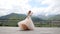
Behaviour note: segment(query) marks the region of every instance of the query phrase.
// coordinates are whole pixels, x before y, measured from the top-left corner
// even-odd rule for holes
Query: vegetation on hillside
[[[60,20],[60,15],[56,15],[51,17],[47,20]]]
[[[11,14],[4,16],[0,17],[0,26],[17,26],[17,23],[20,21],[24,20],[26,17],[26,15],[24,14],[19,14],[11,13]],[[57,19],[57,21],[60,17],[59,15],[57,16],[55,16],[48,19],[48,21],[44,19],[34,16],[31,17],[35,25],[35,26],[42,27],[60,27],[60,25],[58,25],[50,23],[49,19],[50,20],[53,20]]]

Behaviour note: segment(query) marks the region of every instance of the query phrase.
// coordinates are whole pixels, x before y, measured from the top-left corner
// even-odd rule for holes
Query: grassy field
[[[35,23],[34,25],[37,27],[60,27],[60,25],[54,24],[45,24]],[[17,27],[18,26],[17,23],[6,23],[8,24],[3,24],[1,25],[0,23],[0,26],[8,26]]]
[[[60,24],[59,23],[55,24],[57,23],[51,23],[47,21],[43,21],[45,22],[34,22],[34,25],[37,27],[60,27]],[[17,27],[18,25],[16,24],[20,21],[16,19],[17,20],[4,20],[3,22],[3,19],[0,23],[0,26],[8,26]]]

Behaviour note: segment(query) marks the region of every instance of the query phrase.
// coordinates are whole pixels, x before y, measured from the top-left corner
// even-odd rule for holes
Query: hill
[[[26,17],[26,15],[24,14],[19,14],[11,13],[11,14],[4,16],[0,17],[0,25],[3,24],[1,25],[6,25],[6,26],[10,25],[11,26],[15,26],[16,25],[17,27],[17,23],[20,21],[24,20]],[[39,18],[35,16],[33,16],[31,17],[34,23],[37,23],[41,21],[42,19]]]
[[[48,20],[60,20],[60,14],[58,15],[56,15],[49,18]]]
[[[27,16],[23,14],[19,14],[11,13],[11,14],[0,17],[0,19],[18,19],[22,17],[23,18]]]

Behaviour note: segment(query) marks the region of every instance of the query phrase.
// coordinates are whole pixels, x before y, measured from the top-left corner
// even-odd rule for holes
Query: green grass
[[[34,22],[34,25],[37,27],[60,27],[60,23],[59,25],[57,24],[47,23],[49,22],[42,23],[38,22]],[[16,24],[20,21],[18,20],[7,20],[9,21],[1,22],[0,21],[0,26],[8,26],[17,27],[18,25]]]
[[[54,24],[35,24],[36,27],[60,27],[60,25]]]
[[[54,24],[38,24],[40,23],[36,24],[38,23],[33,24],[37,27],[60,27],[60,25]],[[17,25],[18,27],[17,22],[13,22],[13,23],[1,24],[0,25],[1,26],[8,26],[17,27]]]

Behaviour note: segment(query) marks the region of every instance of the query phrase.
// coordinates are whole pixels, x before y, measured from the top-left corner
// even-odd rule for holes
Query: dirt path
[[[35,30],[31,31],[20,31],[18,27],[0,27],[0,34],[60,34],[60,28],[52,28],[44,27],[46,28],[42,27],[36,27]]]

